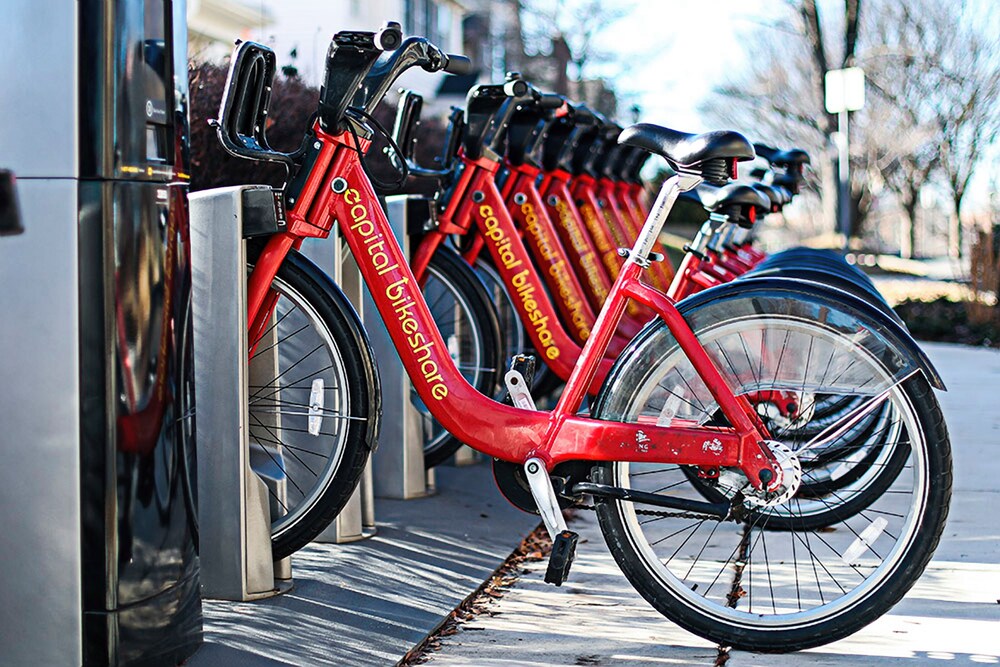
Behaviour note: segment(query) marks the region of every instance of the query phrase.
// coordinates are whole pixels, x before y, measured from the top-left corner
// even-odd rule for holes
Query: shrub
[[[970,255],[970,286],[974,297],[967,303],[969,321],[978,324],[993,324],[1000,325],[1000,225],[994,225],[991,231],[980,230],[972,245]]]
[[[191,191],[217,187],[245,184],[267,184],[280,187],[285,177],[285,169],[282,165],[234,158],[225,152],[218,140],[215,128],[209,125],[208,120],[217,118],[229,66],[204,63],[190,66],[191,170]],[[318,88],[308,86],[296,75],[277,74],[274,79],[268,118],[267,137],[273,149],[289,153],[298,148],[317,108],[319,96]],[[445,127],[439,119],[432,118],[422,121],[416,157],[421,166],[435,168],[433,160],[442,151]],[[384,180],[395,180],[395,173],[382,153],[385,143],[378,138],[369,151],[368,167],[376,176]],[[392,131],[395,110],[392,104],[385,102],[376,109],[374,116],[388,131]]]

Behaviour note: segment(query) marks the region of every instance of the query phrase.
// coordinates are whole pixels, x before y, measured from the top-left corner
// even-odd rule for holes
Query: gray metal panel
[[[77,182],[70,180],[30,180],[17,183],[25,221],[25,232],[20,236],[0,238],[0,348],[3,352],[0,375],[0,507],[5,508],[4,531],[0,544],[0,562],[4,563],[0,583],[0,665],[72,665],[82,663],[82,618],[80,544],[80,457],[77,259]]]
[[[19,179],[33,177],[56,178],[75,177],[78,173],[77,151],[78,133],[77,59],[78,55],[77,0],[3,0],[3,18],[0,22],[0,103],[0,161],[3,167],[13,169]]]
[[[384,420],[382,424],[378,451],[373,455],[375,491],[376,496],[407,499],[425,496],[428,492],[428,478],[424,467],[422,427],[420,416],[411,403],[411,386],[409,378],[367,288],[364,292],[365,304],[364,312],[373,314],[364,321],[377,359],[382,382]],[[409,256],[406,208],[406,197],[387,197],[387,212],[392,229],[406,256]]]
[[[199,470],[198,482],[202,592],[205,597],[245,600],[275,593],[271,554],[269,498],[264,482],[251,471],[247,424],[247,378],[246,263],[241,228],[242,186],[195,193],[190,196],[195,352],[195,373],[198,398],[196,422]]]
[[[327,239],[311,238],[304,241],[300,249],[303,254],[332,278],[339,285],[360,315],[362,311],[360,272],[348,249],[340,251],[341,242],[338,232],[336,225]],[[370,500],[373,495],[370,459],[360,484],[346,505],[331,524],[318,535],[315,541],[323,543],[347,543],[370,537],[375,534],[374,519],[374,509]]]

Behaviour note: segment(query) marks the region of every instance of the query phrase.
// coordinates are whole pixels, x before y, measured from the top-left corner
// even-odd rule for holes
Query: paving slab
[[[440,467],[436,475],[437,495],[408,501],[376,499],[377,536],[367,540],[345,545],[310,544],[293,557],[294,590],[266,600],[245,603],[204,601],[205,644],[187,664],[196,667],[250,667],[342,665],[355,667],[392,665],[440,624],[459,603],[480,586],[537,524],[537,518],[514,509],[497,491],[488,464],[465,467]]]
[[[735,651],[729,655],[728,667],[753,667],[877,665],[1000,664],[1000,456],[1000,351],[952,345],[924,345],[950,390],[939,395],[949,429],[955,458],[955,481],[951,511],[943,540],[922,579],[890,613],[849,638],[816,649],[787,655],[766,655]],[[655,611],[633,591],[607,551],[593,513],[582,512],[573,527],[582,537],[570,581],[559,589],[543,583],[544,563],[531,563],[513,589],[490,607],[490,613],[478,616],[453,635],[442,639],[440,650],[430,655],[430,665],[479,667],[563,665],[614,665],[618,667],[647,667],[653,665],[714,665],[719,654],[715,646],[678,628]]]

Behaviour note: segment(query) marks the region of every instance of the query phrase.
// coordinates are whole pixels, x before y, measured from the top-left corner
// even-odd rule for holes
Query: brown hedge
[[[214,129],[207,122],[217,116],[229,66],[204,63],[190,68],[191,191],[224,186],[259,183],[280,186],[286,174],[282,166],[230,157],[222,148]],[[267,137],[273,149],[289,152],[298,148],[318,103],[318,88],[308,86],[299,77],[277,74],[273,83]],[[431,118],[422,122],[416,159],[423,165],[431,168],[443,145],[444,125],[440,120]],[[379,178],[392,181],[395,175],[382,153],[384,142],[376,141],[369,153],[369,167]],[[386,101],[373,114],[390,133],[396,108]]]

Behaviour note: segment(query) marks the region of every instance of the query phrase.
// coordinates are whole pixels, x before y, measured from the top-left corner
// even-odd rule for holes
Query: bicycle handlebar
[[[540,94],[536,101],[539,108],[545,110],[553,110],[561,108],[565,104],[565,100],[561,95],[555,94]]]
[[[472,70],[472,62],[468,57],[455,54],[446,54],[446,63],[442,71],[455,75],[462,75],[469,74]]]
[[[366,112],[371,113],[382,100],[391,86],[405,70],[418,66],[428,72],[447,71],[461,72],[471,68],[471,63],[462,56],[449,55],[423,37],[410,37],[403,41],[391,55],[381,57],[367,73],[360,89],[355,96],[355,106],[362,106]]]
[[[338,32],[333,38],[328,52],[324,82],[320,95],[319,113],[321,126],[328,131],[344,131],[344,115],[349,105],[360,107],[370,114],[382,100],[395,80],[407,69],[418,66],[429,72],[444,71],[457,74],[471,72],[471,62],[464,56],[447,54],[423,37],[411,37],[404,40],[398,23],[390,22],[377,32]]]

